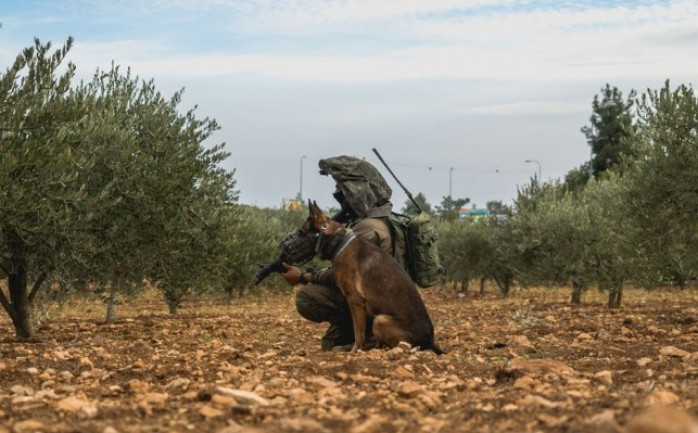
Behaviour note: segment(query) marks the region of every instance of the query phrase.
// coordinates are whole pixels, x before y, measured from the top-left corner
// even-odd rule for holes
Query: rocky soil
[[[402,346],[389,350],[371,350],[355,354],[320,351],[319,340],[327,325],[309,323],[296,314],[290,293],[244,297],[228,307],[215,300],[187,299],[178,316],[166,315],[164,302],[148,296],[119,306],[117,322],[105,323],[98,317],[104,305],[82,301],[71,307],[47,309],[38,332],[40,343],[18,343],[6,315],[0,319],[0,433],[57,432],[127,433],[134,432],[213,432],[224,433],[282,432],[595,432],[691,431],[698,408],[698,294],[695,290],[627,291],[621,310],[608,311],[603,295],[588,292],[581,307],[569,306],[567,289],[541,289],[518,291],[505,301],[496,294],[459,293],[447,288],[433,288],[422,292],[436,326],[437,342],[449,353],[439,356]],[[666,430],[672,422],[687,430]]]

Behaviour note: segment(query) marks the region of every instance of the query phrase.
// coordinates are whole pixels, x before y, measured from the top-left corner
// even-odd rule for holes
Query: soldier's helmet
[[[344,195],[344,199],[360,219],[366,217],[373,208],[383,205],[391,200],[392,190],[384,178],[376,168],[365,160],[350,156],[343,155],[335,157],[327,158],[319,161],[320,174],[331,176]]]

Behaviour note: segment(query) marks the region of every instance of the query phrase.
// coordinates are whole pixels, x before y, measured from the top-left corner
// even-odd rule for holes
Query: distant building
[[[459,211],[459,216],[461,220],[468,218],[480,218],[489,217],[490,211],[486,209],[471,209],[461,208]]]
[[[283,199],[282,202],[282,208],[287,210],[290,211],[298,211],[302,209],[302,204],[301,200],[293,199]]]

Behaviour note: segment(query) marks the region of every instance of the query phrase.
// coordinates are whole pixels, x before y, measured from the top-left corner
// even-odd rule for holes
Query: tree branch
[[[13,322],[14,323],[16,317],[13,310],[12,306],[2,290],[0,290],[0,303],[6,311]]]
[[[39,277],[35,282],[28,296],[28,300],[30,304],[32,303],[40,287],[46,279],[47,278],[47,274],[46,272],[42,272]]]

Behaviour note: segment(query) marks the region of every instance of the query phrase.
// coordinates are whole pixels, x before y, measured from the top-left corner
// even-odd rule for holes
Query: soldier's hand
[[[290,284],[295,285],[300,284],[300,277],[302,272],[298,267],[290,265],[284,262],[282,264],[286,271],[279,274]]]

